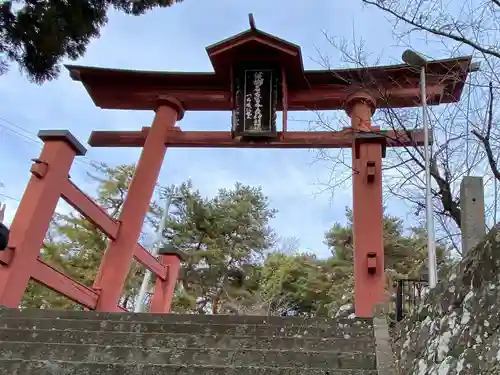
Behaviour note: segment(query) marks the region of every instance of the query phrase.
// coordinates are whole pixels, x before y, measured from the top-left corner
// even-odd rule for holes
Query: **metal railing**
[[[397,279],[396,294],[396,319],[399,323],[406,315],[413,313],[422,303],[429,289],[429,283],[427,280],[417,279]]]

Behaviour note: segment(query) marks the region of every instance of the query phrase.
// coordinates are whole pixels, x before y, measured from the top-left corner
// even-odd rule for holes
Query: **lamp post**
[[[425,182],[426,187],[425,191],[426,219],[426,224],[428,243],[428,259],[429,287],[434,288],[437,283],[437,266],[436,251],[435,234],[433,213],[431,184],[430,161],[429,131],[426,90],[426,69],[427,61],[424,57],[412,50],[407,50],[402,54],[402,59],[406,64],[420,68],[420,92],[424,133]]]
[[[169,216],[169,211],[173,196],[170,194],[167,196],[165,210],[160,223],[158,230],[156,234],[151,253],[155,258],[158,253],[159,249],[163,236],[163,232],[166,226]],[[143,304],[144,298],[148,290],[152,274],[150,270],[147,268],[140,288],[139,294],[136,299],[135,304],[134,312],[144,312],[144,306]]]

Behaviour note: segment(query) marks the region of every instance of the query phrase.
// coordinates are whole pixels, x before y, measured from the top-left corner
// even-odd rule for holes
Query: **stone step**
[[[353,370],[331,369],[322,368],[318,369],[305,369],[300,367],[294,368],[252,367],[203,366],[189,365],[191,366],[140,364],[102,363],[50,361],[4,360],[0,360],[0,375],[117,375],[168,375],[172,374],[183,375],[377,375],[377,370]]]
[[[280,336],[327,337],[337,337],[344,338],[373,336],[373,330],[360,325],[353,325],[339,324],[331,326],[322,326],[318,327],[312,326],[283,326],[256,324],[213,324],[191,323],[159,323],[122,321],[67,319],[29,318],[3,317],[0,321],[0,328],[21,329],[49,329],[91,331],[104,331],[150,333],[175,333],[208,335],[265,336]]]
[[[96,331],[91,332],[56,330],[1,329],[0,334],[0,343],[8,341],[50,343],[58,343],[62,344],[69,343],[110,345],[142,347],[185,348],[243,349],[250,348],[259,349],[308,350],[327,351],[325,350],[355,352],[374,352],[374,338],[354,338],[350,339],[336,338],[304,338],[282,337],[236,336],[219,335],[221,336],[184,334],[132,333]]]
[[[337,369],[365,369],[370,370],[376,368],[376,356],[363,353],[345,353],[318,351],[295,351],[247,349],[237,350],[210,349],[168,348],[147,348],[92,345],[4,342],[0,347],[0,359],[20,359],[73,361],[78,362],[150,364],[191,365],[220,366],[256,366],[264,364],[269,367],[291,367]]]
[[[5,309],[0,311],[0,316],[10,317],[76,319],[93,320],[126,321],[153,323],[193,323],[204,324],[208,323],[221,324],[261,324],[284,325],[316,326],[341,324],[354,325],[361,325],[371,329],[372,323],[372,319],[357,318],[353,319],[341,318],[320,318],[316,317],[312,318],[272,316],[219,315],[187,314],[161,314],[139,313],[115,313],[90,311],[86,312],[70,310],[54,310],[32,309],[19,310],[17,309]]]

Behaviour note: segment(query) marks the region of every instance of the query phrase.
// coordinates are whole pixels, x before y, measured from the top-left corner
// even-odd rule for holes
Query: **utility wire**
[[[17,137],[21,141],[29,145],[36,144],[39,148],[40,152],[42,148],[44,143],[38,138],[36,134],[10,121],[0,117],[0,129],[4,130]],[[84,156],[82,157],[75,158],[74,162],[78,165],[86,167],[102,164],[99,162]],[[0,196],[5,198],[16,202],[20,202],[22,200],[20,199],[0,192]]]
[[[20,202],[20,199],[7,195],[3,193],[0,193],[0,196],[14,201],[19,202]]]
[[[39,139],[38,139],[37,135],[30,131],[4,118],[0,117],[0,127],[22,138],[25,143],[32,142],[37,144],[40,148],[43,146],[43,142]],[[96,164],[100,164],[100,162],[91,159],[85,156],[80,156],[82,157],[75,158],[75,162],[83,164],[88,166],[92,166]],[[10,128],[14,127],[15,129]]]

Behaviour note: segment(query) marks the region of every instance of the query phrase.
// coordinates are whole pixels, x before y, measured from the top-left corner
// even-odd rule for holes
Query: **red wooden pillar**
[[[150,308],[150,312],[155,313],[166,313],[170,312],[172,302],[181,266],[181,262],[183,259],[183,254],[179,252],[175,252],[171,251],[162,253],[160,249],[160,261],[167,269],[167,276],[166,280],[162,280],[161,278],[157,277],[153,296]]]
[[[162,98],[159,103],[154,120],[150,129],[137,165],[135,174],[132,181],[119,218],[120,226],[116,239],[110,243],[102,259],[98,275],[93,286],[101,292],[96,308],[97,311],[121,311],[118,306],[124,284],[133,260],[133,255],[154,190],[166,152],[165,142],[168,132],[174,128],[176,121],[181,119],[184,113],[181,103],[173,98]]]
[[[375,100],[368,94],[361,91],[350,96],[347,102],[347,111],[351,119],[352,128],[357,133],[352,146],[353,182],[353,217],[355,296],[355,312],[357,317],[373,317],[373,307],[384,300],[384,289],[385,285],[384,272],[383,223],[382,178],[382,146],[380,142],[359,142],[363,136],[371,136],[370,132],[374,130],[371,125],[371,118],[375,108]]]
[[[12,308],[18,308],[29,280],[36,266],[41,247],[60,196],[62,188],[68,178],[70,169],[75,155],[84,155],[86,150],[68,131],[54,130],[44,130],[37,134],[45,143],[39,158],[34,160],[31,170],[32,175],[22,198],[11,226],[9,248],[4,252],[0,253],[0,304]]]

